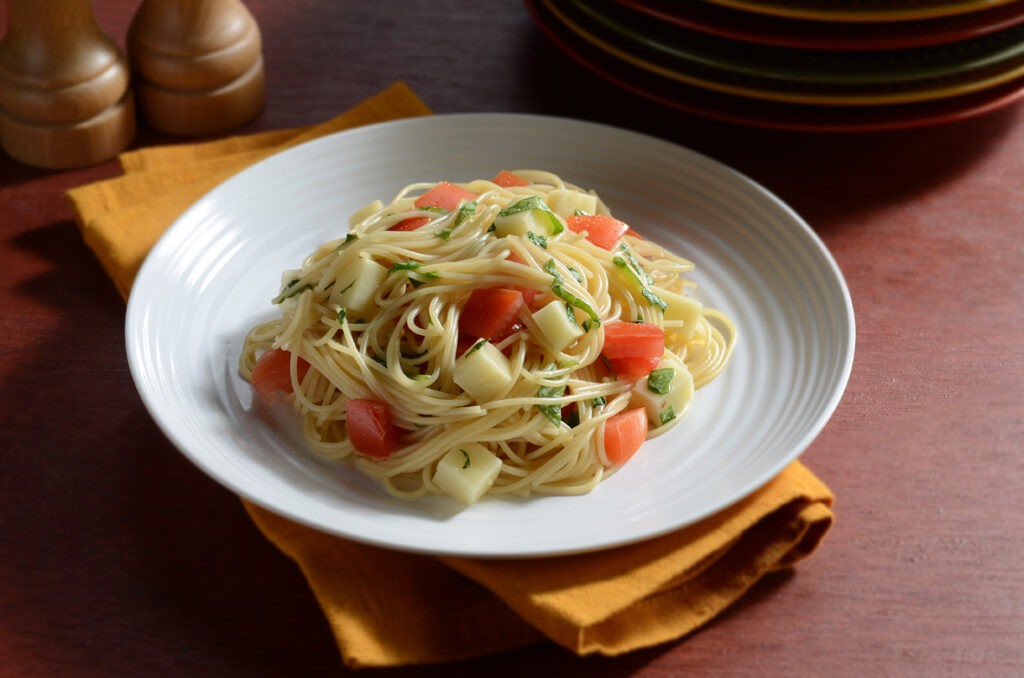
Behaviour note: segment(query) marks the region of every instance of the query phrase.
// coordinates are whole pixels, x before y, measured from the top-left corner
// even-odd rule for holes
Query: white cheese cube
[[[571,344],[585,333],[583,329],[567,315],[572,312],[563,301],[555,299],[531,315],[542,334],[556,351],[561,351]]]
[[[666,351],[657,369],[672,369],[674,372],[666,393],[662,394],[652,392],[649,388],[647,376],[637,381],[632,390],[632,401],[646,408],[649,419],[653,426],[657,427],[662,425],[661,416],[666,407],[671,407],[676,418],[682,417],[694,395],[694,384],[692,376],[685,364],[673,353]]]
[[[589,214],[595,214],[597,209],[597,196],[587,193],[563,189],[555,189],[548,194],[547,202],[552,211],[564,218],[572,217],[578,210]]]
[[[495,233],[499,238],[511,235],[523,236],[528,232],[532,232],[536,235],[548,236],[552,229],[549,215],[539,210],[524,210],[505,216],[498,216],[494,221]]]
[[[383,209],[384,206],[381,200],[375,200],[352,214],[349,218],[349,227],[351,228],[358,224],[371,215]]]
[[[492,399],[508,388],[512,381],[511,366],[507,358],[492,344],[487,342],[456,360],[452,380],[478,403],[484,403]]]
[[[340,273],[331,289],[330,303],[345,307],[349,312],[363,313],[372,309],[374,296],[388,274],[386,268],[367,258],[359,257]]]
[[[688,339],[692,337],[699,325],[702,308],[702,304],[698,301],[687,296],[658,289],[656,292],[659,297],[666,302],[667,307],[664,311],[664,319],[676,321],[681,320],[685,325],[681,328],[671,328],[671,331]]]
[[[434,483],[449,495],[467,504],[475,503],[494,483],[500,472],[502,462],[497,456],[478,443],[470,443],[451,450],[439,461],[433,477]]]

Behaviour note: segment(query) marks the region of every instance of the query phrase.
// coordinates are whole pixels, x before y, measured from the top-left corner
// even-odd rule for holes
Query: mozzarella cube
[[[573,320],[568,316],[573,312],[563,301],[555,299],[531,315],[543,336],[550,344],[554,350],[561,351],[574,342],[586,332]]]
[[[536,235],[549,236],[552,230],[549,215],[540,210],[531,210],[527,209],[505,216],[499,216],[494,220],[495,234],[500,237],[512,235],[523,236],[529,231]]]
[[[595,214],[597,209],[597,196],[587,193],[563,189],[556,189],[549,193],[547,202],[551,210],[563,218],[567,218],[574,215],[579,211],[589,214]]]
[[[494,483],[500,472],[502,462],[497,456],[478,443],[470,443],[449,451],[438,463],[432,481],[447,494],[467,504],[475,503]]]
[[[508,388],[512,381],[510,361],[492,344],[488,342],[468,352],[456,361],[453,376],[455,383],[459,386],[478,403],[484,403],[492,399]]]
[[[360,257],[340,273],[331,289],[330,303],[345,307],[350,312],[363,313],[372,309],[374,302],[374,296],[388,274],[386,268],[367,258]]]
[[[649,420],[655,428],[662,425],[661,416],[666,407],[671,407],[675,418],[682,417],[693,398],[694,392],[694,384],[692,376],[685,364],[673,353],[666,351],[657,369],[669,368],[675,370],[666,393],[662,394],[651,392],[648,386],[648,376],[637,381],[632,390],[631,399],[636,403],[646,408]]]
[[[703,307],[701,302],[684,295],[658,289],[656,294],[667,303],[667,307],[664,311],[664,320],[681,321],[685,324],[680,328],[671,328],[671,331],[687,339],[691,339],[700,323],[701,312]]]

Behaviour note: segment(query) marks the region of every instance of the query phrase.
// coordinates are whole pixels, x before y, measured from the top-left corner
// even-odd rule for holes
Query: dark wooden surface
[[[248,0],[263,29],[268,80],[267,108],[245,131],[314,123],[332,116],[398,79],[406,81],[436,112],[503,111],[551,114],[604,122],[665,137],[732,165],[776,193],[810,222],[830,248],[848,279],[857,315],[857,357],[845,399],[803,460],[835,490],[838,521],[819,552],[793,572],[771,577],[720,619],[687,639],[615,659],[579,658],[548,644],[454,665],[380,671],[381,675],[814,676],[1024,676],[1024,270],[1024,106],[1018,105],[975,120],[913,131],[838,136],[753,130],[679,114],[617,90],[577,66],[548,43],[516,0],[486,3],[460,1],[290,2]],[[117,174],[115,163],[59,173],[32,170],[0,156],[0,227],[2,254],[0,340],[0,674],[7,676],[324,676],[345,674],[327,627],[298,570],[256,532],[237,499],[194,468],[158,431],[133,388],[123,350],[124,305],[80,237],[62,193],[70,187]],[[121,43],[137,1],[95,0],[101,25]],[[170,139],[142,129],[135,145],[163,143]]]

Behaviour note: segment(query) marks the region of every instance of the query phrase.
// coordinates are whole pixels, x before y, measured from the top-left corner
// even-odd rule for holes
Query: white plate
[[[421,118],[375,125],[330,136],[279,154],[224,182],[185,213],[156,245],[138,275],[128,307],[125,336],[132,373],[144,402],[164,432],[193,462],[232,491],[276,513],[321,530],[368,543],[418,552],[480,556],[538,556],[595,550],[649,538],[700,520],[748,495],[774,477],[812,442],[838,404],[852,366],[855,322],[848,290],[834,261],[816,235],[793,211],[758,185],[713,160],[664,141],[607,126],[541,116],[468,114]],[[345,233],[348,214],[374,199],[389,200],[402,186],[417,181],[466,181],[517,168],[547,169],[578,185],[597,190],[615,214],[643,234],[696,262],[697,297],[731,315],[739,329],[739,344],[725,373],[698,393],[684,420],[669,434],[650,442],[621,470],[585,496],[487,500],[464,509],[444,496],[410,502],[393,499],[349,465],[326,463],[305,450],[288,414],[272,413],[252,399],[249,385],[237,376],[237,360],[244,334],[257,321],[271,317],[282,271],[296,267],[318,244]]]

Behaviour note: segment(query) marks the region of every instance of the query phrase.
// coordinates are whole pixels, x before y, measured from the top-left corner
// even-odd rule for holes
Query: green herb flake
[[[542,249],[548,249],[547,239],[545,236],[536,234],[531,231],[527,231],[526,236],[531,242]]]
[[[461,468],[466,469],[471,466],[471,460],[469,455],[464,449],[460,449],[465,461]]]
[[[345,240],[336,247],[332,252],[339,252],[353,242],[358,239],[357,235],[351,233],[347,233]]]
[[[388,275],[401,271],[407,271],[414,272],[419,276],[423,278],[439,278],[439,273],[431,271],[425,272],[417,270],[422,266],[422,262],[412,261],[404,261],[402,262],[396,262],[388,271]],[[413,279],[414,285],[417,281]],[[421,285],[423,281],[418,281]]]
[[[547,419],[556,426],[559,426],[561,422],[561,408],[560,404],[537,404],[536,406]],[[538,397],[543,398],[560,398],[564,395],[565,389],[565,385],[560,386],[543,386],[538,389]]]
[[[341,306],[338,311],[337,317],[339,325],[344,324],[347,313],[347,308]]]
[[[299,279],[292,279],[283,289],[279,295],[272,300],[272,303],[279,304],[287,299],[298,295],[307,290],[312,289],[312,285],[308,283],[298,287]]]
[[[663,395],[669,392],[672,381],[675,375],[675,369],[670,367],[653,370],[648,377],[647,387],[650,392]]]
[[[485,344],[490,340],[487,338],[482,338],[473,345],[470,349],[465,352],[464,357],[469,355],[478,350]]]
[[[669,405],[662,409],[659,415],[660,423],[662,425],[664,425],[675,419],[676,415],[673,408]]]
[[[448,214],[450,211],[439,206],[426,205],[416,208],[420,210],[435,213],[444,214]]]
[[[351,288],[352,288],[356,281],[354,278],[346,287],[341,290],[338,294],[343,294]]]
[[[647,284],[653,284],[654,280],[641,265],[629,248],[625,244],[621,244],[620,247],[626,260],[629,262]]]
[[[583,283],[584,279],[583,275],[576,269],[572,267],[569,267],[568,270],[578,282]]]
[[[592,407],[601,407],[607,404],[606,398],[604,396],[600,396],[592,399],[591,404]]]
[[[474,214],[477,208],[477,201],[469,201],[462,204],[458,209],[452,226],[437,233],[437,236],[446,241],[449,240],[454,230],[473,214]]]

